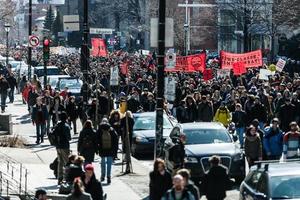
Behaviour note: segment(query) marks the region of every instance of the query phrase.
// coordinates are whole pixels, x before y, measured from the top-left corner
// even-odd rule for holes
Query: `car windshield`
[[[192,129],[188,130],[184,130],[184,132],[186,136],[186,144],[190,145],[199,144],[203,144],[222,143],[231,143],[232,141],[229,135],[226,130],[218,129]]]
[[[135,121],[133,130],[155,130],[155,115],[151,116],[136,116],[134,117]],[[164,119],[163,123],[164,129],[170,129],[172,128],[172,124],[171,123],[166,115],[164,115]]]
[[[47,71],[47,75],[49,76],[54,75],[59,75],[60,73],[59,69],[57,68],[49,69],[48,67]],[[38,77],[40,77],[44,75],[44,69],[36,69],[35,71],[35,75],[36,73]]]
[[[300,198],[300,175],[295,175],[291,176],[281,176],[271,177],[271,189],[272,199],[287,199]]]
[[[60,89],[62,89],[66,87],[68,87],[70,89],[80,89],[81,87],[80,80],[76,79],[61,79],[60,82]]]

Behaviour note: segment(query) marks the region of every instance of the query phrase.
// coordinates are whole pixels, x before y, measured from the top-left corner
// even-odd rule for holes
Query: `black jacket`
[[[296,106],[292,104],[284,104],[280,107],[279,111],[278,116],[281,122],[281,127],[283,131],[287,131],[289,130],[289,126],[290,122],[295,121],[296,121],[296,117],[297,115],[296,111]]]
[[[164,175],[161,175],[159,172],[153,171],[149,173],[150,178],[150,182],[149,186],[150,192],[149,199],[152,200],[161,200],[162,196],[170,189],[172,188],[172,178],[170,173],[166,171]]]
[[[217,166],[215,166],[211,167],[211,168],[207,174],[205,174],[203,181],[201,184],[201,188],[208,199],[224,199],[226,196],[226,190],[230,189],[232,184],[232,183],[227,173],[227,168],[221,165]]]
[[[17,81],[15,77],[11,76],[10,76],[8,77],[7,78],[7,82],[9,83],[9,87],[12,89],[16,87],[17,87]]]
[[[101,123],[99,128],[97,132],[97,143],[99,155],[101,157],[115,157],[117,156],[118,146],[118,136],[114,129],[109,125],[111,124],[105,123],[106,124]],[[103,148],[103,144],[102,137],[105,130],[108,131],[111,136],[111,148],[107,149],[105,149]]]
[[[82,167],[74,164],[70,164],[70,165],[66,167],[66,172],[65,170],[66,176],[66,182],[73,184],[73,183],[75,179],[75,178],[80,177],[84,174],[83,169],[82,171]]]
[[[266,122],[267,120],[267,112],[265,106],[263,104],[259,103],[260,104],[253,104],[250,111],[250,116],[249,116],[251,120],[249,121],[253,121],[254,119],[258,119],[260,123],[261,122]]]
[[[70,143],[69,141],[71,140],[70,127],[66,122],[59,122],[55,128],[55,130],[54,130],[57,135],[57,144],[55,145],[57,149],[70,149]]]
[[[139,109],[140,111],[140,102],[137,100],[133,98],[130,98],[127,103],[127,109],[131,111],[132,113],[136,113]]]
[[[88,163],[92,163],[94,160],[95,153],[97,152],[97,146],[96,133],[94,129],[90,128],[83,128],[81,132],[80,133],[78,141],[77,151],[84,157],[86,162]]]
[[[236,124],[234,125],[238,128],[245,127],[247,122],[246,113],[243,111],[236,111],[234,113],[233,111],[232,117],[232,121]]]
[[[77,109],[78,109],[75,103],[69,102],[66,106],[66,110],[67,114],[71,121],[76,120],[78,117],[78,113]]]
[[[196,186],[195,185],[192,181],[189,180],[188,184],[186,185],[186,189],[191,192],[192,195],[194,196],[195,200],[199,200],[200,198],[200,193],[198,187]]]
[[[91,195],[93,200],[103,200],[103,189],[101,183],[96,179],[95,175],[92,176],[89,183],[86,184],[85,181],[85,175],[82,176],[82,181],[84,184],[85,188],[85,192],[90,194]]]
[[[205,122],[210,122],[212,121],[214,116],[213,109],[212,105],[208,102],[205,103],[201,102],[200,104],[199,102],[198,109],[198,121]]]

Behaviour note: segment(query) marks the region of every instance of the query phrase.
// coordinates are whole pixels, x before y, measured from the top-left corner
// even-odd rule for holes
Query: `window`
[[[257,191],[264,194],[267,194],[268,188],[267,180],[268,176],[265,174],[263,174],[260,179],[257,185]]]

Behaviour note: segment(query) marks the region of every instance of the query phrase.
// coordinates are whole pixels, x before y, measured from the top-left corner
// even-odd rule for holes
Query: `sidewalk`
[[[20,95],[16,95],[16,100],[14,104],[8,104],[6,113],[12,114],[14,126],[13,127],[14,134],[21,136],[25,139],[29,145],[26,149],[8,148],[0,148],[0,151],[13,158],[24,165],[23,166],[27,168],[29,172],[28,179],[28,191],[34,191],[38,188],[44,188],[53,193],[58,193],[57,181],[54,177],[52,170],[49,169],[49,164],[56,158],[56,151],[49,143],[47,139],[45,141],[42,145],[35,145],[35,128],[32,124],[27,110],[27,106],[22,104]],[[103,183],[104,192],[107,193],[109,200],[125,199],[134,200],[144,199],[148,193],[148,185],[149,181],[148,176],[149,170],[140,164],[137,160],[133,159],[133,166],[134,174],[124,176],[120,176],[122,167],[121,161],[116,162],[113,167],[112,176],[112,181],[111,185],[106,185],[106,182]],[[97,155],[94,163],[95,169],[96,177],[100,178],[100,159]],[[78,136],[74,137],[72,133],[71,150],[76,153],[76,149]],[[0,170],[3,166],[0,162]],[[122,158],[120,154],[118,158]],[[79,130],[82,128],[78,126]]]

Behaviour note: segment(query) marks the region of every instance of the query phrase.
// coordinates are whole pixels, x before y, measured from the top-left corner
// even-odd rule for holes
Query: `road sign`
[[[164,93],[165,97],[167,100],[172,102],[175,101],[176,84],[176,82],[175,77],[165,77],[165,89]]]
[[[286,61],[280,58],[277,63],[276,66],[276,70],[280,72],[282,72],[286,64]]]
[[[32,47],[37,47],[40,43],[40,42],[38,37],[34,35],[30,35],[29,38],[29,46]]]
[[[171,69],[175,68],[176,64],[176,55],[174,51],[174,49],[169,49],[169,50],[166,55],[166,69]]]
[[[80,30],[79,21],[79,15],[64,15],[63,18],[63,22],[64,32],[69,32],[78,31]]]
[[[113,33],[115,30],[116,29],[102,28],[90,28],[90,34],[100,34],[109,35],[113,34]]]

